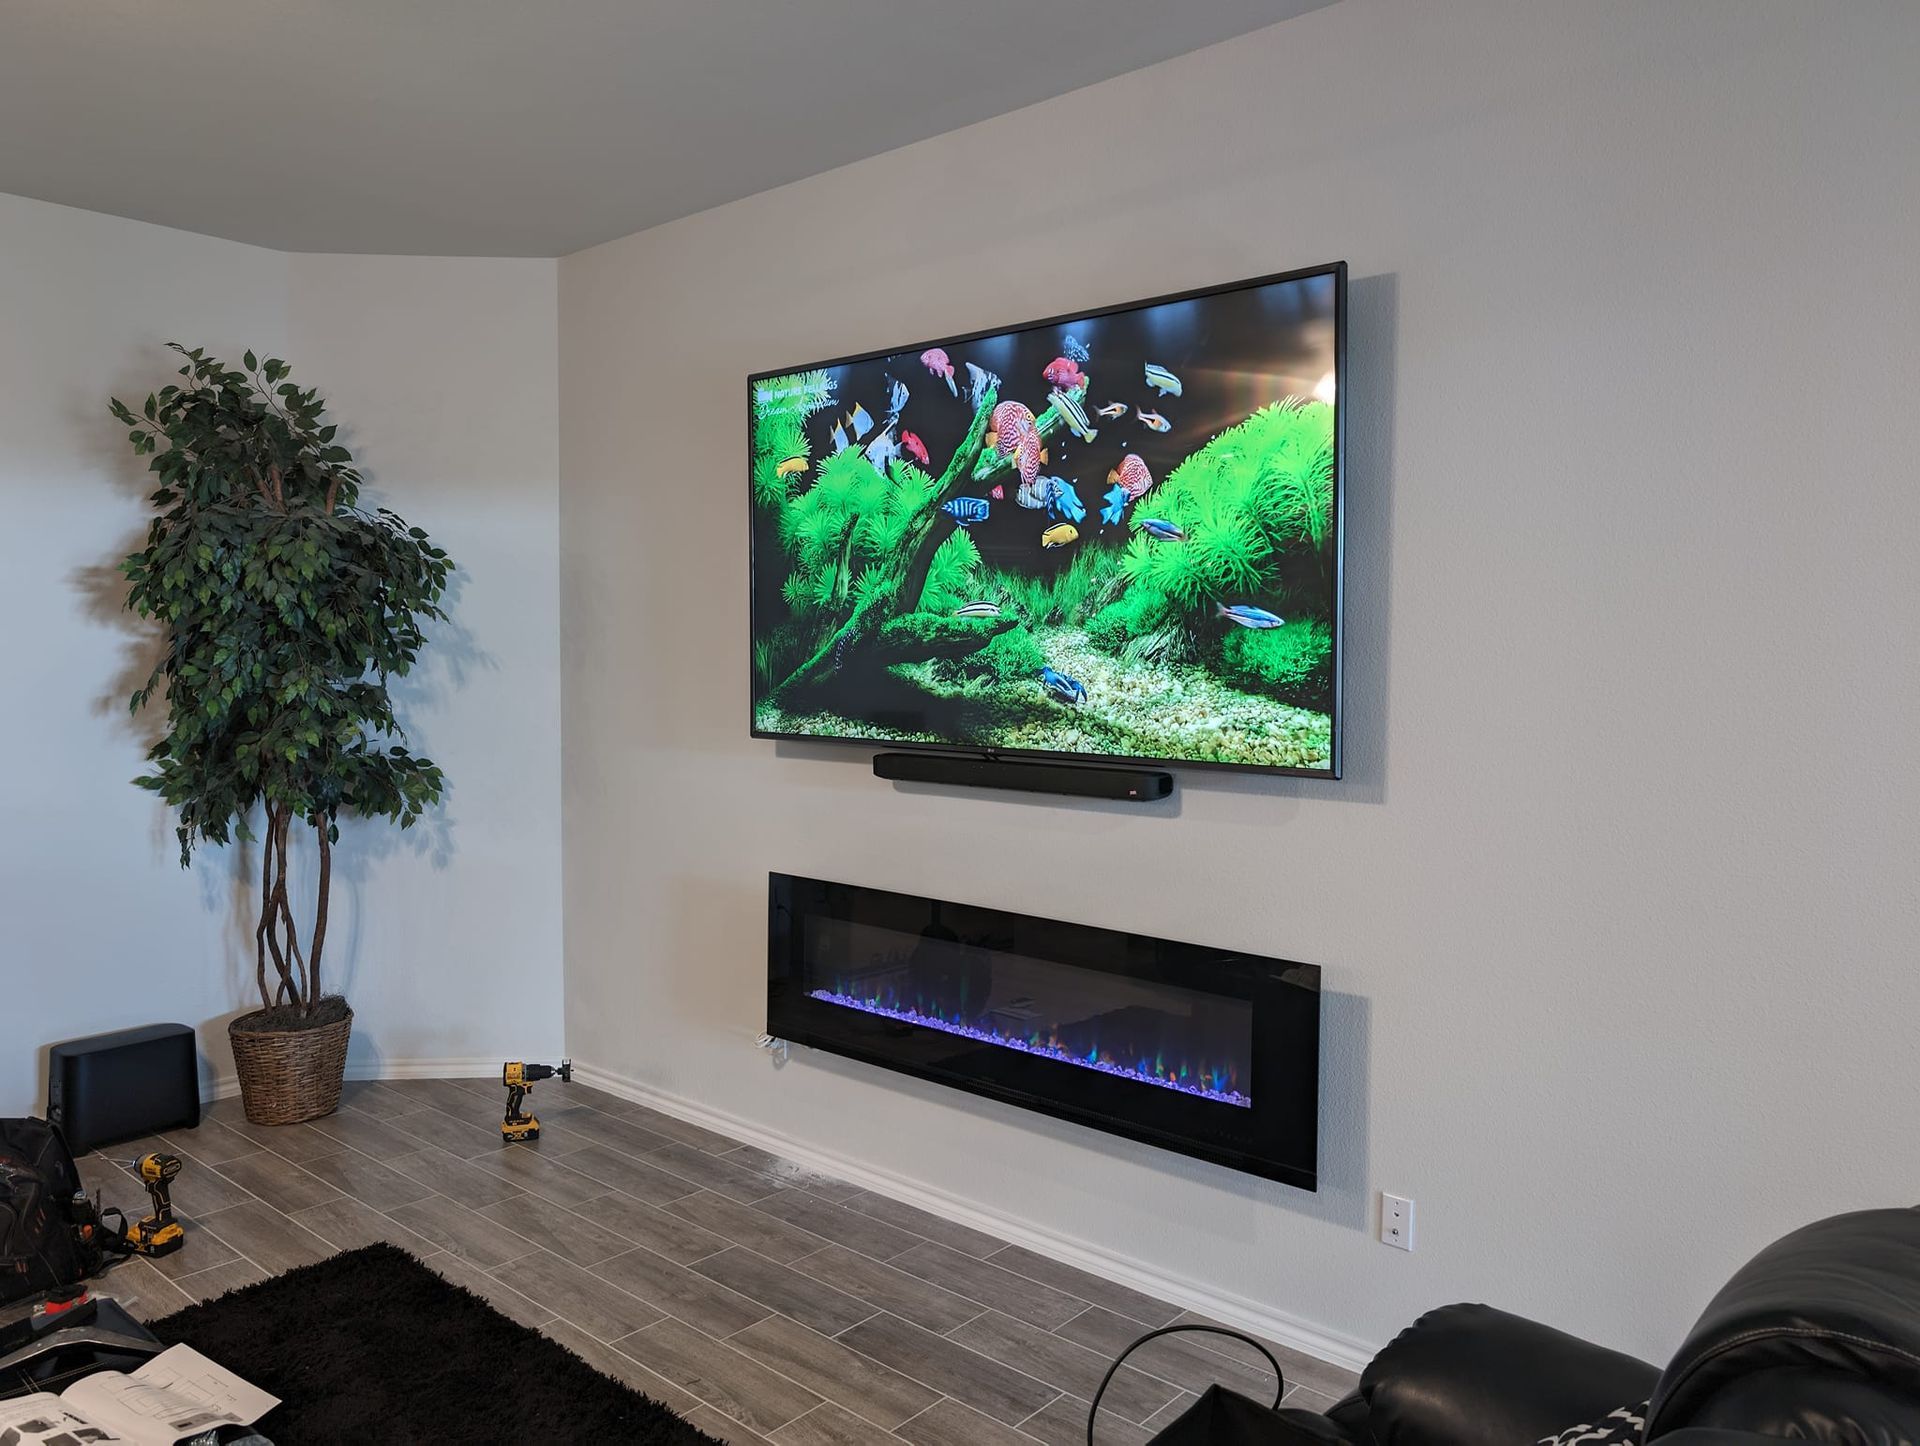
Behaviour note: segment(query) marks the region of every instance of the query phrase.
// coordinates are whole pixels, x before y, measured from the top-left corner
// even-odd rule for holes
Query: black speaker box
[[[1168,798],[1174,785],[1171,772],[1120,766],[1062,764],[1033,760],[1015,760],[901,752],[876,753],[872,768],[877,777],[896,781],[990,788],[1131,801],[1152,801]]]
[[[200,1105],[195,1037],[191,1028],[180,1024],[157,1024],[54,1044],[49,1050],[48,1119],[62,1130],[70,1149],[78,1154],[105,1144],[173,1129],[192,1129],[200,1122]]]

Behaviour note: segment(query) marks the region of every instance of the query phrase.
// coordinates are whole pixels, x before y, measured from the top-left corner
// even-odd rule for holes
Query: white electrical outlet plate
[[[1381,1196],[1379,1239],[1381,1243],[1407,1251],[1414,1249],[1414,1203],[1412,1199],[1383,1192]]]

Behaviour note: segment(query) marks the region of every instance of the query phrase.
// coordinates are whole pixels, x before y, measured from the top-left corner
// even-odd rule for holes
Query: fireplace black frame
[[[773,872],[769,878],[768,1033],[774,1037],[1004,1102],[1311,1191],[1317,1189],[1320,975],[1318,966],[970,905]],[[827,964],[807,957],[808,918],[864,923],[916,934],[937,926],[974,945],[1245,1003],[1252,1009],[1251,1106],[1227,1104],[982,1043],[964,1057],[973,1066],[964,1071],[929,1057],[927,1046],[953,1042],[950,1035],[923,1025],[868,1014],[813,997],[808,985]]]

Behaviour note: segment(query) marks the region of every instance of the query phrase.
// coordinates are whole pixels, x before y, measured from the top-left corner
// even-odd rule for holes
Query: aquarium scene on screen
[[[1327,270],[993,335],[750,379],[753,729],[755,734],[1334,772],[1338,566],[1336,418],[1338,270]]]

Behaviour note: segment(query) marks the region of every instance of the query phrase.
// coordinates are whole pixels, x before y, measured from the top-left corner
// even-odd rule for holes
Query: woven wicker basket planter
[[[330,1114],[338,1109],[353,1015],[349,1009],[344,1018],[333,1023],[306,1030],[271,1030],[247,1027],[257,1016],[244,1014],[229,1025],[229,1036],[239,1078],[245,1115],[251,1123],[266,1125],[294,1124]]]

